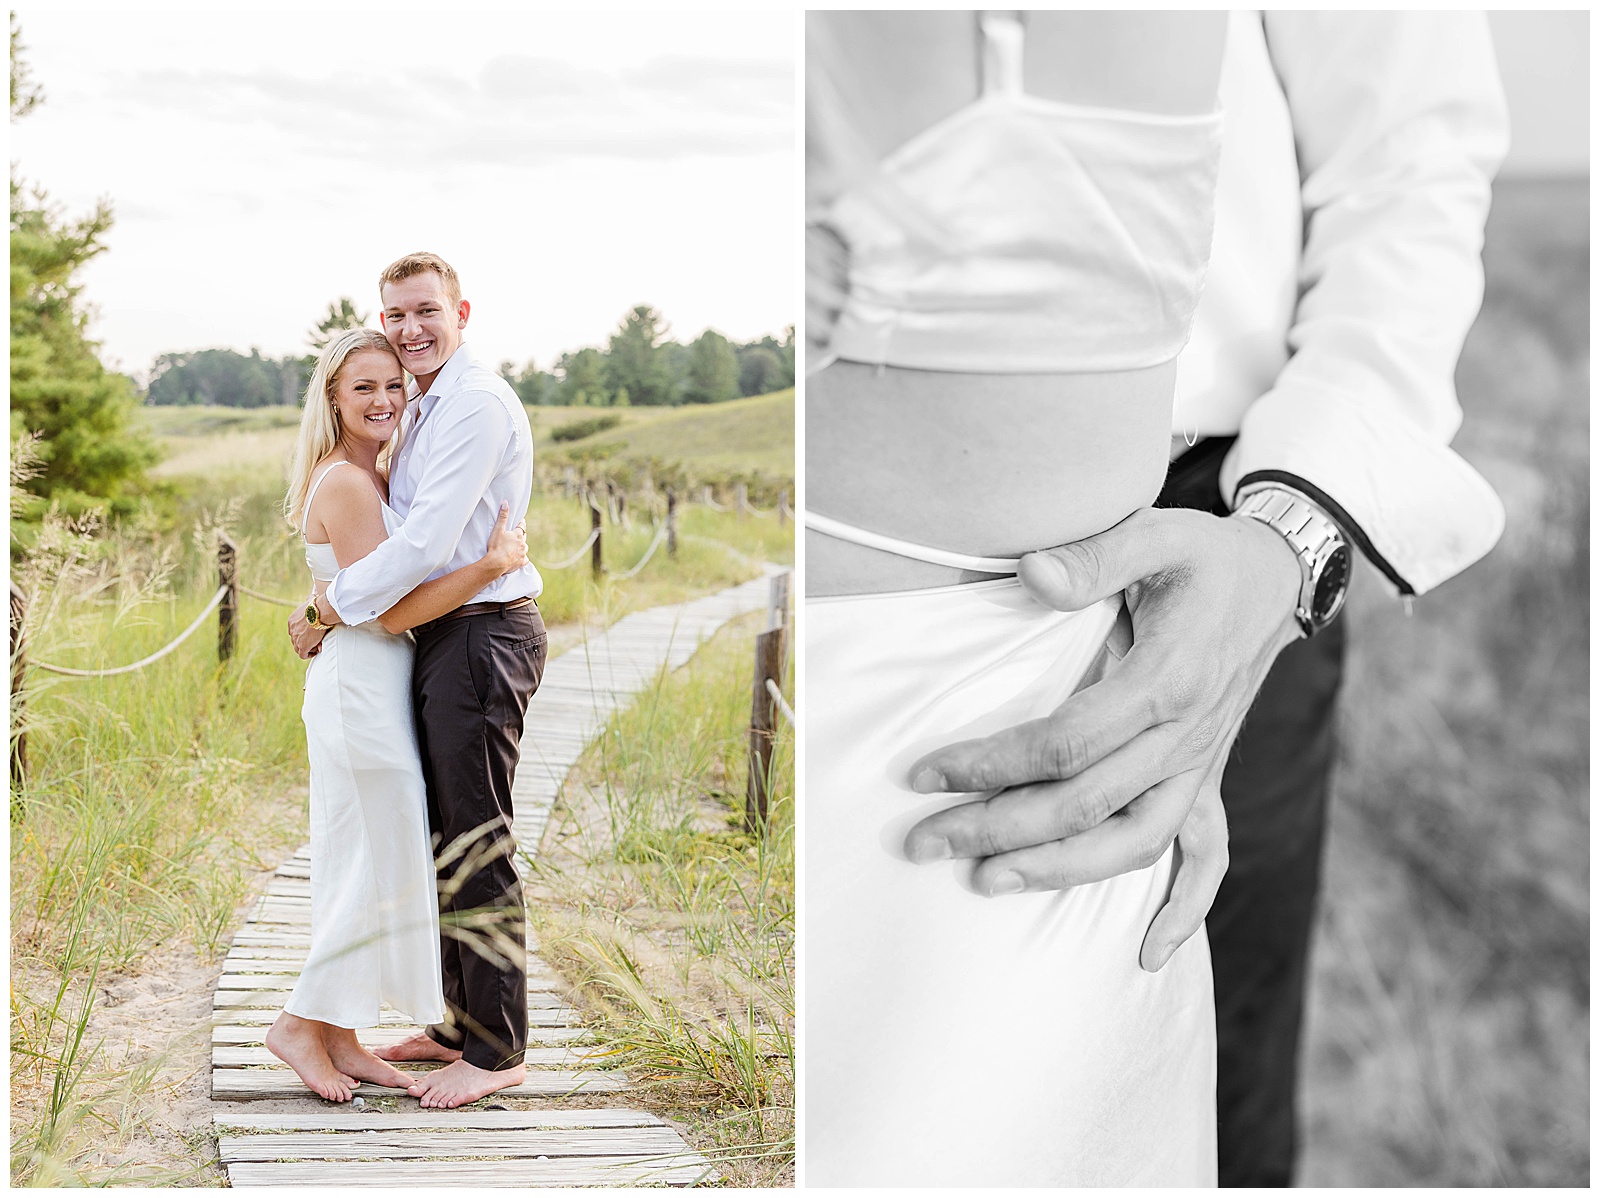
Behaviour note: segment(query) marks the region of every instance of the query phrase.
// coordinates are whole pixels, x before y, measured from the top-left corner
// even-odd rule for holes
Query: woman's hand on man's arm
[[[1260,523],[1184,510],[1142,509],[1102,535],[1023,558],[1019,575],[1034,597],[1056,609],[1076,610],[1124,590],[1133,628],[1133,646],[1104,679],[1072,696],[1053,715],[930,753],[911,767],[912,785],[922,793],[1000,791],[984,801],[950,808],[918,823],[907,836],[906,850],[913,859],[982,858],[972,880],[980,893],[1001,894],[1079,885],[1150,866],[1176,838],[1182,858],[1168,903],[1153,923],[1140,960],[1148,970],[1157,968],[1202,924],[1226,867],[1226,824],[1220,801],[1221,774],[1237,730],[1277,654],[1301,634],[1294,616],[1301,570],[1284,538]]]

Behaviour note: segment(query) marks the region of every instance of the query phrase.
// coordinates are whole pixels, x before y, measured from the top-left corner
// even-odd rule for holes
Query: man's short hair
[[[384,285],[399,282],[425,272],[436,272],[440,277],[447,296],[454,307],[461,303],[461,291],[458,276],[452,267],[437,255],[424,252],[407,254],[385,268],[379,278],[380,294]]]

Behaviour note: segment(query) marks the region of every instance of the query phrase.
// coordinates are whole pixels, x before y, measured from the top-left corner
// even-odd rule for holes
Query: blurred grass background
[[[1363,571],[1349,601],[1350,645],[1322,900],[1314,946],[1302,1085],[1302,1152],[1297,1183],[1316,1186],[1589,1185],[1589,188],[1584,179],[1499,182],[1486,235],[1487,298],[1463,352],[1457,381],[1466,421],[1454,444],[1497,488],[1508,510],[1505,536],[1487,559],[1416,603],[1412,618]]]

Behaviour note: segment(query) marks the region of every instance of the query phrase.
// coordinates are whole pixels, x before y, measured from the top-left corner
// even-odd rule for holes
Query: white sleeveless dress
[[[972,863],[912,864],[902,850],[909,827],[935,810],[987,796],[914,794],[908,766],[930,750],[1046,715],[1105,668],[1120,598],[1071,614],[1040,607],[1014,578],[918,591],[806,599],[804,619],[803,980],[803,1182],[815,1186],[1215,1186],[1215,1023],[1208,943],[1196,934],[1155,975],[1139,968],[1140,945],[1171,889],[1173,850],[1149,868],[1067,890],[986,899],[968,888]],[[1021,92],[1022,27],[991,13],[983,17],[984,97],[889,155],[876,175],[833,200],[826,218],[850,251],[849,294],[830,345],[840,359],[927,369],[992,372],[1138,369],[1173,357],[1186,338],[1210,242],[1209,200],[1219,133],[1216,117],[1160,118],[1037,101]],[[909,556],[994,574],[1016,564],[935,552],[807,514],[815,531]],[[919,209],[916,225],[898,221],[905,203]]]
[[[332,628],[308,666],[303,707],[310,766],[310,829],[312,864],[312,925],[310,949],[298,983],[284,1007],[290,1014],[347,1028],[375,1027],[384,1003],[423,1025],[444,1020],[436,879],[411,699],[413,644],[408,634],[392,635],[375,622]],[[339,567],[331,545],[306,543],[306,560],[316,581],[331,581]],[[401,518],[384,503],[383,520],[390,535],[402,524]],[[323,478],[341,462],[323,472],[308,497],[307,511]]]

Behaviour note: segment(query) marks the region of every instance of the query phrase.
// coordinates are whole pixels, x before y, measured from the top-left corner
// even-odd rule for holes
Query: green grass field
[[[791,390],[709,405],[692,405],[674,408],[639,408],[613,409],[544,407],[528,409],[537,419],[536,446],[582,451],[613,443],[616,455],[685,463],[706,472],[752,470],[777,478],[794,478],[795,391]],[[553,444],[548,440],[551,431],[568,422],[591,418],[600,413],[622,417],[620,426],[573,442]]]
[[[304,668],[283,633],[287,609],[243,596],[238,654],[219,664],[215,616],[168,657],[132,675],[91,680],[28,670],[20,705],[28,732],[28,781],[11,799],[11,1176],[14,1184],[217,1184],[209,1130],[179,1135],[160,1108],[162,1094],[188,1080],[164,1073],[163,1049],[143,1043],[122,1050],[118,1012],[96,1008],[101,995],[125,987],[157,958],[214,960],[231,940],[241,901],[260,874],[305,838],[306,745],[299,715]],[[237,546],[241,585],[292,600],[310,589],[302,546],[281,517],[282,475],[298,415],[286,409],[230,410],[186,408],[146,411],[170,451],[162,472],[171,492],[143,518],[95,536],[47,523],[34,556],[13,570],[29,597],[28,660],[89,669],[127,664],[165,645],[201,611],[216,588],[215,534],[224,528]],[[568,569],[547,568],[540,602],[557,652],[581,638],[583,627],[607,624],[628,612],[714,591],[759,574],[761,561],[793,562],[794,527],[685,502],[679,508],[680,552],[659,549],[634,579],[620,577],[640,561],[653,538],[650,503],[636,494],[630,527],[604,524],[604,578],[591,577],[587,556]],[[528,510],[530,555],[545,564],[570,556],[590,532],[590,513],[576,500],[538,490]]]
[[[1304,1140],[1299,1184],[1326,1186],[1587,1186],[1589,1179],[1589,254],[1587,182],[1497,184],[1485,251],[1488,295],[1457,372],[1465,423],[1454,445],[1494,483],[1508,508],[1506,536],[1486,560],[1417,602],[1411,619],[1366,576],[1350,601],[1350,651],[1323,900],[1316,936],[1302,1088]]]
[[[683,670],[657,680],[591,747],[567,783],[533,865],[530,911],[544,953],[581,986],[586,1008],[605,1014],[598,1035],[609,1057],[638,1082],[640,1099],[675,1120],[733,1186],[793,1186],[796,981],[794,967],[795,900],[793,730],[781,722],[774,742],[773,787],[766,825],[753,831],[744,826],[746,747],[754,641],[760,618],[752,615],[723,628]]]
[[[747,471],[792,484],[795,474],[795,392],[790,390],[713,405],[692,405],[670,408],[527,407],[533,428],[536,457],[565,461],[599,452],[614,458],[676,462],[701,477]],[[191,407],[147,407],[141,410],[147,424],[160,440],[168,455],[155,472],[158,477],[182,477],[223,466],[256,464],[274,455],[285,460],[291,454],[300,417],[298,408],[274,407],[251,409],[197,406]],[[599,416],[616,416],[618,426],[569,443],[552,441],[550,434],[561,426]]]

